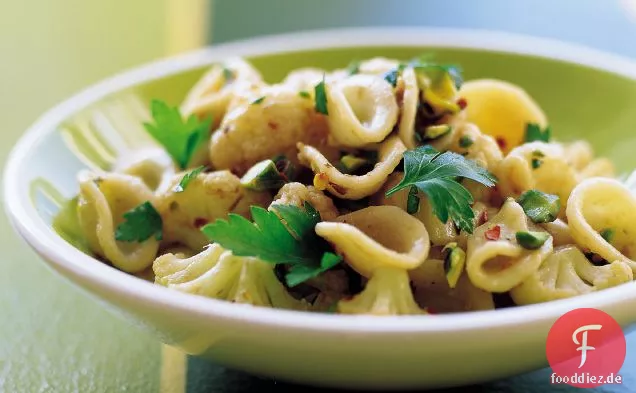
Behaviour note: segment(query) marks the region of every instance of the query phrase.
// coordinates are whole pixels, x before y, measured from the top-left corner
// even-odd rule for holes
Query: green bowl
[[[316,314],[258,308],[179,293],[118,271],[82,252],[86,248],[71,214],[63,213],[78,190],[75,175],[83,167],[107,169],[123,151],[155,144],[140,125],[148,118],[148,102],[155,97],[177,105],[207,66],[223,58],[238,55],[252,61],[270,83],[281,80],[290,69],[308,66],[330,69],[346,66],[351,60],[380,56],[404,59],[431,52],[440,60],[461,64],[466,79],[490,77],[508,80],[523,87],[536,99],[547,114],[554,133],[562,140],[585,138],[592,143],[598,154],[610,156],[622,172],[632,169],[636,163],[632,150],[636,147],[636,65],[615,56],[588,49],[547,40],[478,31],[403,29],[357,29],[303,33],[263,38],[222,45],[153,63],[108,79],[61,103],[38,120],[15,146],[5,170],[5,206],[14,227],[52,268],[98,299],[99,303],[189,354],[201,356],[238,369],[285,380],[324,386],[375,389],[422,388],[461,385],[497,379],[546,366],[545,343],[549,328],[566,310],[590,306],[609,312],[625,329],[636,323],[636,285],[625,285],[580,297],[512,309],[432,316],[377,317]],[[53,220],[62,211],[62,219]]]

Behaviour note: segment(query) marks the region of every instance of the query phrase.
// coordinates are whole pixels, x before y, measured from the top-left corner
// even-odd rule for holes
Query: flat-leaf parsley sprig
[[[144,123],[144,126],[150,135],[161,144],[180,167],[182,169],[186,169],[196,151],[208,138],[212,122],[211,118],[200,120],[194,114],[185,119],[183,118],[178,108],[168,106],[165,102],[158,100],[151,101],[151,113],[154,123]]]
[[[458,182],[457,178],[465,178],[473,180],[489,187],[495,186],[496,180],[493,175],[473,161],[453,152],[448,151],[441,153],[428,144],[404,153],[404,175],[400,183],[388,191],[385,195],[389,196],[402,189],[414,186],[427,196],[435,215],[445,224],[450,218],[458,228],[468,233],[472,233],[474,228],[474,213],[471,207],[474,200],[469,191]]]
[[[276,264],[284,264],[290,267],[285,278],[287,285],[292,287],[320,274],[338,264],[342,258],[332,252],[330,245],[315,233],[314,228],[321,219],[319,213],[306,201],[303,208],[291,205],[272,205],[273,212],[258,206],[251,206],[252,222],[238,214],[230,213],[227,220],[218,219],[202,228],[203,233],[212,241],[231,251],[235,256],[257,257],[264,261]]]
[[[162,240],[163,234],[163,224],[161,216],[150,202],[146,201],[123,214],[124,221],[117,226],[115,233],[115,240],[125,242],[143,242],[154,236],[157,241]]]

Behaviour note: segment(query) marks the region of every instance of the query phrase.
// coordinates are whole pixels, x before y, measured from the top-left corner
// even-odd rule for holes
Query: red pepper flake
[[[279,125],[277,125],[279,124],[273,121],[269,121],[268,124],[269,128],[271,128],[273,130],[277,130]]]
[[[483,210],[478,217],[477,226],[479,226],[483,224],[488,221],[489,217],[488,216],[488,212],[487,210]]]
[[[505,139],[501,137],[496,137],[495,139],[497,143],[500,148],[500,149],[505,150],[507,145],[507,144]]]
[[[501,227],[498,225],[496,225],[486,231],[485,234],[485,238],[489,240],[495,241],[499,239],[501,235]]]
[[[461,97],[457,100],[457,105],[459,106],[460,110],[462,110],[466,108],[468,104],[467,100],[465,98]]]
[[[426,310],[427,313],[433,315],[438,314],[440,313],[435,310],[435,309],[431,307],[427,307]]]
[[[203,227],[204,225],[208,224],[208,219],[199,217],[194,220],[194,227],[199,228]]]

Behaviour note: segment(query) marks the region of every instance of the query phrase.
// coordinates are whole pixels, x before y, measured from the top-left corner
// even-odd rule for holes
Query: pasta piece
[[[554,247],[567,245],[575,243],[572,237],[570,229],[567,223],[562,220],[557,218],[556,221],[539,224],[541,227],[551,235],[553,239],[553,243]]]
[[[475,286],[490,292],[506,292],[519,284],[536,271],[542,262],[552,250],[552,240],[551,236],[539,249],[533,250],[525,249],[516,242],[515,235],[518,231],[534,230],[528,227],[525,214],[521,206],[509,198],[502,207],[499,213],[482,225],[476,228],[473,235],[469,236],[467,243],[467,251],[466,270],[471,281]]]
[[[426,228],[432,245],[442,246],[453,241],[457,241],[458,235],[451,220],[446,223],[442,223],[432,212],[432,208],[425,195],[420,195],[420,202],[418,211],[412,215],[422,222]],[[405,211],[407,210],[407,204],[409,189],[404,189],[393,194],[388,198],[385,192],[392,188],[400,182],[403,176],[403,172],[393,172],[378,194],[374,196],[373,203],[380,205],[389,205],[396,206]]]
[[[396,70],[400,63],[396,60],[383,57],[375,57],[359,63],[359,73],[366,74],[370,74],[377,75],[386,73],[393,70]]]
[[[335,221],[339,213],[332,200],[321,191],[317,190],[311,186],[307,187],[301,183],[294,182],[285,184],[278,192],[274,200],[270,206],[277,204],[292,205],[299,207],[303,206],[305,202],[309,202],[319,213],[323,221]]]
[[[598,165],[593,161],[589,161],[585,158],[578,155],[580,146],[574,149],[569,146],[556,143],[532,142],[523,145],[512,150],[494,171],[499,180],[498,188],[504,196],[517,197],[522,193],[531,189],[538,189],[544,192],[558,195],[561,200],[563,214],[566,203],[573,188],[590,173],[585,171],[592,165]],[[601,174],[607,177],[613,173],[613,169],[606,167],[602,171],[592,170],[593,175]]]
[[[435,246],[443,246],[451,242],[457,242],[461,247],[465,247],[467,238],[465,233],[458,233],[452,221],[448,220],[446,223],[442,223],[434,213],[426,195],[419,193],[419,209],[412,215],[423,223],[426,228],[430,238],[431,243]],[[372,202],[377,205],[389,205],[396,206],[405,211],[407,211],[409,189],[404,189],[397,192],[388,197],[386,195],[386,191],[392,188],[400,182],[403,176],[403,172],[394,172],[389,177],[387,181],[379,192],[372,198]],[[490,214],[491,216],[496,213],[496,209],[479,202],[473,204],[474,217],[475,215],[474,223],[476,227],[482,224],[482,220]]]
[[[263,88],[246,96],[237,102],[224,118],[219,129],[213,134],[210,145],[210,162],[215,169],[230,169],[235,173],[242,174],[254,164],[279,154],[285,154],[289,157],[295,156],[295,147],[300,140],[316,145],[326,143],[328,130],[325,122],[321,115],[315,113],[312,100],[301,97],[298,92],[286,86],[280,85]],[[261,99],[259,103],[254,102]]]
[[[335,144],[351,147],[363,147],[368,144],[381,142],[390,134],[396,124],[399,110],[397,105],[392,86],[380,76],[357,74],[339,81],[331,82],[326,85],[328,114],[327,119],[331,137]]]
[[[286,76],[282,83],[294,90],[299,91],[306,91],[308,92],[314,89],[315,85],[321,81],[326,74],[326,71],[316,68],[300,68],[292,71]]]
[[[597,254],[609,262],[618,261],[625,261],[636,273],[636,242],[636,198],[625,185],[614,179],[592,178],[583,181],[573,190],[567,205],[566,214],[572,236],[578,245],[582,248]],[[599,232],[610,229],[613,233],[612,239],[608,242]]]
[[[392,267],[402,269],[413,269],[423,262],[427,258],[430,247],[428,234],[426,229],[420,221],[412,217],[402,210],[393,206],[372,206],[338,217],[337,222],[321,222],[316,225],[315,232],[333,245],[335,249],[354,270],[366,277],[371,277],[376,269],[383,267]]]
[[[304,91],[312,95],[316,85],[321,82],[324,78],[326,82],[331,82],[343,79],[348,75],[345,71],[339,71],[328,73],[325,70],[316,68],[302,68],[291,71],[282,82],[283,85],[287,86],[296,91]]]
[[[258,192],[246,190],[241,186],[239,178],[227,171],[217,171],[210,173],[202,173],[192,180],[184,191],[178,193],[173,189],[182,180],[183,174],[174,176],[169,188],[164,192],[156,195],[154,203],[163,220],[164,226],[164,244],[178,243],[183,244],[195,250],[199,250],[209,242],[200,229],[204,225],[220,218],[224,218],[231,212],[239,214],[245,217],[249,217],[249,205],[267,206],[271,201],[271,196],[265,192]]]
[[[627,175],[625,175],[624,185],[633,193],[636,193],[636,170],[634,170],[634,171]]]
[[[184,100],[180,109],[182,114],[186,117],[192,114],[202,117],[212,116],[213,126],[216,127],[224,116],[228,106],[237,93],[264,85],[261,74],[248,63],[240,58],[230,58],[222,63],[212,66],[191,89]]]
[[[112,171],[126,174],[138,177],[153,191],[160,191],[166,188],[176,172],[176,168],[172,159],[163,148],[148,148],[122,155],[114,164]]]
[[[149,267],[156,256],[160,244],[153,236],[143,242],[122,242],[115,240],[115,228],[124,221],[124,213],[151,199],[152,193],[141,179],[129,175],[113,173],[99,174],[88,171],[81,171],[78,176],[80,190],[77,209],[79,222],[92,252],[106,259],[119,269],[131,273],[139,272]]]
[[[502,151],[493,137],[483,134],[475,124],[466,122],[463,120],[458,119],[448,122],[451,127],[451,132],[429,143],[439,151],[444,151],[449,150],[463,155],[467,158],[476,162],[481,166],[491,171],[502,161],[503,157]]]
[[[415,130],[415,123],[419,101],[419,89],[415,72],[412,68],[406,68],[402,73],[400,82],[402,91],[402,95],[399,125],[399,136],[407,149],[412,149],[416,147]]]
[[[397,136],[391,136],[381,144],[378,154],[378,162],[371,171],[361,176],[342,174],[317,148],[300,143],[298,144],[299,158],[302,164],[309,166],[316,175],[314,185],[321,189],[326,189],[332,194],[340,198],[354,200],[360,199],[371,195],[378,191],[392,172],[399,164],[406,149],[404,145]]]
[[[420,308],[414,299],[411,291],[408,273],[403,269],[388,267],[383,267],[376,270],[362,292],[350,299],[338,301],[337,307],[338,313],[349,314],[367,314],[379,316],[421,314],[427,313]]]
[[[478,79],[465,82],[460,89],[459,93],[467,102],[466,112],[468,121],[477,125],[482,132],[493,137],[498,140],[503,151],[507,153],[524,142],[527,123],[537,123],[541,128],[545,128],[548,124],[547,118],[537,103],[520,87],[508,82],[492,79]]]
[[[292,297],[278,280],[273,270],[274,265],[267,263],[255,258],[234,256],[230,251],[225,251],[219,246],[214,244],[193,257],[184,259],[172,254],[165,254],[155,260],[153,268],[157,277],[156,282],[169,288],[183,292],[257,306],[292,309],[307,309],[307,304]]]
[[[454,288],[450,288],[444,269],[444,261],[436,259],[428,259],[417,268],[409,271],[409,275],[413,283],[414,289],[414,296],[419,305],[432,313],[448,313],[468,311],[487,310],[494,309],[494,302],[491,293],[478,288],[473,285],[466,274],[462,274]]]
[[[510,295],[517,305],[523,305],[544,302],[571,297],[588,293],[622,284],[633,280],[633,271],[624,261],[618,261],[602,266],[594,266],[577,247],[569,245],[555,250],[542,264],[539,269],[521,284],[510,291]]]

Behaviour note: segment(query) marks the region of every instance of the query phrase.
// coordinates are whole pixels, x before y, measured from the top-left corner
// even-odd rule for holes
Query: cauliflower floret
[[[240,183],[240,179],[228,171],[218,171],[209,173],[202,173],[192,180],[183,192],[175,192],[174,188],[183,179],[183,174],[174,176],[169,188],[155,197],[154,203],[163,220],[163,226],[164,244],[181,243],[195,250],[199,250],[209,242],[199,228],[219,218],[224,218],[231,212],[239,214],[245,217],[249,217],[249,205],[267,206],[271,200],[270,194],[265,192],[257,192],[244,189]]]
[[[602,266],[596,266],[592,264],[578,247],[571,245],[557,248],[548,258],[546,258],[537,271],[519,285],[510,291],[512,299],[519,305],[523,305],[544,302],[576,296],[630,282],[634,279],[632,270],[625,261],[618,260]]]
[[[353,314],[367,314],[383,316],[392,315],[422,314],[426,312],[419,307],[415,301],[411,290],[409,276],[406,270],[394,268],[387,267],[377,269],[374,274],[367,283],[363,291],[349,300],[341,300],[337,306],[338,313]]]
[[[218,244],[213,244],[199,254],[185,259],[173,254],[166,254],[156,259],[153,265],[157,283],[182,292],[257,306],[304,310],[308,308],[307,304],[292,297],[278,280],[274,272],[274,264],[267,263],[256,258],[246,257],[236,257],[229,251],[225,251]]]
[[[167,253],[157,258],[153,263],[153,269],[155,276],[155,283],[166,286],[170,284],[175,285],[190,281],[197,278],[210,269],[215,265],[221,255],[225,250],[215,243],[204,248],[200,253],[190,256],[180,252],[172,253]]]
[[[242,174],[254,164],[264,159],[270,158],[278,154],[285,154],[290,158],[295,156],[295,147],[297,142],[302,141],[314,145],[324,145],[327,138],[328,130],[322,115],[315,113],[312,100],[301,97],[297,91],[283,85],[264,87],[255,91],[246,92],[244,96],[235,99],[219,128],[212,136],[210,146],[210,161],[215,169],[230,169],[235,173]]]
[[[300,183],[295,182],[285,184],[278,192],[271,205],[279,204],[284,205],[293,205],[301,208],[305,202],[309,202],[320,214],[322,221],[334,221],[339,213],[332,200],[321,191],[317,190],[312,186],[308,187]]]

